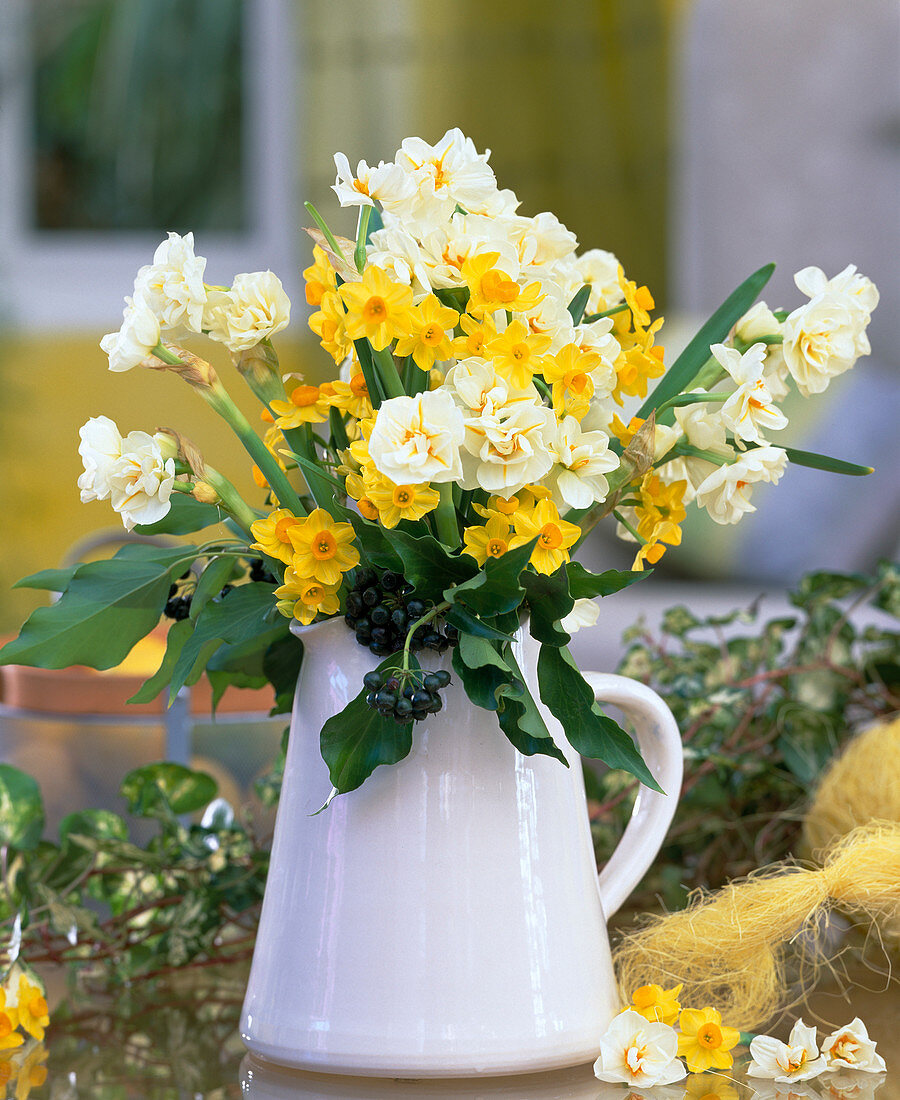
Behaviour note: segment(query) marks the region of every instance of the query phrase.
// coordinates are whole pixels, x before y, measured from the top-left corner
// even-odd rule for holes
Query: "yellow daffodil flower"
[[[403,284],[392,282],[386,272],[374,264],[366,268],[361,282],[343,283],[338,292],[347,309],[345,324],[348,335],[353,339],[367,338],[375,350],[384,350],[395,337],[406,336],[411,332],[413,323],[413,294],[411,289]]]
[[[685,518],[684,496],[688,483],[683,479],[666,484],[652,469],[644,476],[638,491],[640,502],[634,508],[638,534],[647,541],[639,550],[632,567],[635,571],[642,571],[644,562],[656,563],[662,556],[667,545],[679,546],[682,538],[681,525]]]
[[[650,1022],[659,1022],[669,1025],[674,1025],[679,1017],[680,1005],[677,998],[683,987],[681,983],[667,990],[656,984],[649,984],[637,988],[632,995],[632,1002],[631,1008]]]
[[[287,509],[276,509],[265,518],[251,524],[251,533],[256,541],[250,547],[259,550],[270,557],[280,560],[287,565],[292,561],[293,548],[287,533],[291,526],[300,522],[300,518]]]
[[[378,473],[367,469],[364,481],[366,490],[364,498],[376,507],[378,519],[384,528],[393,529],[401,519],[416,520],[433,511],[440,501],[440,494],[427,483],[421,484],[398,485]]]
[[[298,427],[305,423],[321,423],[328,419],[329,404],[328,395],[321,392],[320,387],[300,384],[291,391],[288,401],[273,400],[270,407],[276,418],[276,426],[281,430],[287,430]]]
[[[551,396],[554,410],[560,418],[570,414],[580,421],[588,410],[595,388],[593,373],[602,366],[602,358],[596,353],[583,350],[571,342],[544,363],[542,372],[546,381],[551,384]]]
[[[500,257],[499,252],[489,252],[471,257],[462,264],[461,274],[471,292],[466,312],[475,317],[501,309],[509,311],[526,312],[536,307],[544,298],[539,282],[533,282],[522,288],[503,271],[495,267]]]
[[[353,350],[353,342],[347,331],[346,324],[346,314],[342,300],[337,290],[325,292],[319,304],[319,310],[310,316],[309,327],[320,339],[321,345],[332,357],[339,365]]]
[[[538,541],[529,560],[538,573],[552,574],[560,565],[569,560],[569,549],[577,540],[581,533],[580,527],[561,519],[558,510],[551,500],[545,498],[539,501],[531,514],[519,513],[512,515],[516,533],[510,543],[510,549],[522,545],[537,537]]]
[[[351,416],[361,419],[365,419],[371,417],[373,413],[372,403],[364,376],[361,371],[352,376],[349,382],[344,382],[338,379],[328,384],[327,400],[330,405]],[[324,394],[326,389],[324,385],[322,389]]]
[[[335,614],[339,609],[339,598],[337,594],[341,583],[326,585],[313,578],[299,576],[290,565],[285,571],[284,584],[274,591],[279,600],[276,605],[279,612],[287,617],[293,617],[304,625],[309,625],[320,612],[327,615]]]
[[[315,509],[309,516],[288,528],[287,533],[293,548],[291,567],[300,578],[314,578],[326,586],[339,584],[343,573],[359,564],[359,552],[352,544],[354,533],[350,523],[336,523],[324,509]]]
[[[398,339],[395,351],[396,356],[411,355],[417,366],[424,371],[430,370],[436,361],[444,361],[452,357],[451,335],[459,319],[459,312],[442,304],[435,294],[430,294],[413,310],[411,334]]]
[[[307,302],[310,306],[319,307],[325,292],[336,290],[336,274],[324,250],[318,245],[313,246],[314,264],[303,271],[303,276],[306,282],[305,293]]]
[[[484,343],[484,353],[492,359],[494,368],[517,389],[524,390],[530,385],[533,375],[542,373],[546,352],[552,341],[551,336],[534,333],[520,321],[514,319],[503,332]]]
[[[464,552],[475,558],[479,565],[484,565],[487,559],[500,557],[509,550],[511,529],[506,519],[498,513],[494,513],[489,516],[485,525],[467,527],[464,532]]]
[[[619,285],[632,316],[632,323],[635,328],[645,328],[649,323],[649,312],[656,306],[652,295],[647,286],[638,287],[636,282],[625,279],[624,271],[620,264],[617,274]]]
[[[17,1008],[6,1004],[6,990],[0,987],[0,1050],[8,1050],[20,1046],[24,1041],[23,1036],[17,1031],[18,1023],[18,1013]]]
[[[452,342],[451,347],[453,356],[457,359],[484,356],[484,344],[496,335],[496,328],[489,314],[479,319],[465,314],[459,318],[459,326],[463,329],[464,335],[456,337]]]
[[[49,1022],[49,1011],[47,1002],[42,988],[28,978],[25,974],[21,974],[19,979],[16,1010],[18,1015],[18,1026],[34,1038],[41,1042],[44,1038],[45,1029]]]
[[[681,1013],[679,1022],[678,1055],[685,1058],[689,1070],[693,1073],[702,1073],[709,1069],[729,1069],[735,1060],[730,1052],[740,1041],[740,1033],[737,1029],[723,1026],[720,1013],[715,1008],[708,1007],[701,1009],[684,1009]]]

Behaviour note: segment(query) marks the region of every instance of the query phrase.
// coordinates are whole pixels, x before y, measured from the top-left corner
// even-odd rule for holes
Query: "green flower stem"
[[[356,244],[354,252],[354,261],[359,272],[362,273],[365,267],[366,249],[366,244],[368,232],[368,227],[373,207],[370,205],[362,205],[359,211],[359,215]]]
[[[393,356],[389,348],[385,348],[379,351],[373,350],[373,357],[377,373],[387,398],[406,396],[402,380],[395,364]]]
[[[211,387],[200,391],[211,407],[228,422],[241,441],[245,449],[257,465],[282,506],[291,510],[295,515],[303,517],[306,513],[296,492],[273,456],[240,410],[217,379]]]
[[[252,538],[250,527],[259,517],[246,503],[234,485],[222,474],[210,467],[206,466],[203,479],[214,489],[223,507],[248,536]]]
[[[451,550],[459,546],[460,538],[455,507],[453,499],[453,482],[444,482],[439,485],[440,501],[434,512],[435,520],[440,541]]]
[[[783,336],[779,334],[770,334],[760,336],[746,342],[735,335],[734,340],[734,347],[743,354],[748,349],[755,344],[759,343],[763,343],[767,345],[778,345],[783,343]]]
[[[285,386],[280,377],[278,356],[270,341],[264,340],[249,352],[245,352],[235,359],[238,372],[242,375],[254,394],[271,413],[271,401],[284,401],[286,397]]]
[[[692,389],[709,390],[728,376],[715,357],[711,355],[701,367],[690,383]]]
[[[449,602],[443,601],[428,611],[408,628],[403,650],[402,667],[404,671],[408,672],[409,668],[409,655],[411,643],[413,635],[418,628],[425,625],[451,606]]]
[[[675,458],[684,457],[696,457],[720,466],[729,465],[736,461],[736,457],[724,456],[715,452],[698,448],[684,442],[678,442],[671,449],[660,464]]]
[[[161,343],[159,343],[151,350],[151,354],[168,365],[184,366],[185,365],[182,359],[172,352]]]
[[[314,220],[334,253],[346,261],[347,259],[340,247],[334,235],[325,221],[311,202],[308,201],[304,203],[304,207]]]
[[[192,495],[195,484],[193,481],[176,481],[172,484],[172,490],[178,492],[183,493],[188,495]]]
[[[658,416],[664,411],[669,408],[682,407],[697,403],[717,403],[726,401],[731,395],[724,393],[692,392],[674,396],[659,406],[656,411]]]
[[[623,312],[629,309],[627,302],[623,302],[618,305],[608,310],[582,317],[582,323],[591,323],[597,320]]]
[[[642,545],[646,545],[647,540],[641,536],[638,532],[621,514],[618,509],[614,509],[612,513],[619,523]]]

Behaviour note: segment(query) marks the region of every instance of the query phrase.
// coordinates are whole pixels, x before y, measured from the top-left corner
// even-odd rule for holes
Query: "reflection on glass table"
[[[247,1055],[241,1066],[241,1086],[246,1100],[408,1100],[439,1098],[443,1100],[489,1100],[494,1097],[521,1100],[754,1100],[861,1100],[874,1097],[886,1080],[886,1074],[827,1073],[810,1082],[780,1083],[746,1078],[747,1057],[737,1061],[732,1074],[709,1073],[690,1075],[677,1084],[647,1088],[598,1082],[590,1065],[536,1075],[474,1080],[411,1081],[394,1079],[366,1079],[295,1072],[264,1064]]]
[[[888,1074],[826,1073],[812,1081],[787,1084],[747,1079],[747,1048],[738,1048],[734,1073],[690,1075],[678,1084],[641,1089],[598,1082],[590,1065],[535,1075],[471,1080],[422,1080],[370,1079],[293,1071],[251,1059],[240,1040],[238,1024],[249,967],[247,962],[211,967],[189,966],[151,991],[139,982],[114,992],[103,978],[93,990],[66,988],[62,972],[47,973],[51,1020],[45,1044],[27,1044],[17,1050],[0,1050],[0,1097],[33,1100],[303,1100],[325,1098],[414,1100],[418,1097],[471,1098],[629,1100],[805,1100],[900,1100],[900,986],[860,967],[846,973],[852,981],[849,996],[839,995],[824,982],[801,1008],[806,1021],[819,1023],[819,1038],[828,1033],[825,1020],[834,1025],[861,1016],[887,1064]],[[785,1039],[792,1024],[789,1018],[770,1032]],[[7,1094],[1,1087],[8,1071]]]

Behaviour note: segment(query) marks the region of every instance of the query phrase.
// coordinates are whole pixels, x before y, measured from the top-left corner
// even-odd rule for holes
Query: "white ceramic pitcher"
[[[642,788],[621,844],[597,879],[581,768],[558,723],[542,708],[547,726],[572,766],[544,756],[523,757],[506,739],[492,714],[472,705],[457,682],[444,691],[444,709],[414,727],[412,752],[398,765],[377,767],[361,788],[337,798],[317,816],[332,787],[318,747],[323,723],[358,693],[375,660],[340,619],[334,619],[299,631],[306,647],[295,704],[269,874],[241,1025],[244,1042],[254,1054],[277,1063],[332,1073],[415,1078],[525,1073],[586,1063],[596,1058],[599,1038],[620,1008],[605,924],[641,879],[661,845],[675,808],[682,776],[681,741],[672,714],[657,695],[638,682],[614,675],[585,674],[598,699],[621,708],[633,723],[642,753],[665,795]],[[537,700],[537,643],[520,631],[515,656]]]

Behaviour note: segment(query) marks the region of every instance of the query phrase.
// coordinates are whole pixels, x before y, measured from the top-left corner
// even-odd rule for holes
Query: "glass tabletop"
[[[640,1088],[602,1083],[594,1077],[591,1065],[538,1074],[471,1080],[411,1080],[396,1078],[363,1078],[294,1071],[267,1064],[248,1055],[240,1039],[238,1024],[247,976],[247,965],[206,968],[194,966],[151,992],[139,987],[114,991],[100,986],[87,992],[63,991],[59,974],[50,984],[51,1022],[45,1043],[12,1051],[0,1049],[0,1085],[6,1076],[7,1097],[22,1100],[305,1100],[323,1097],[356,1100],[396,1097],[402,1100],[431,1097],[457,1100],[496,1097],[542,1100],[565,1098],[592,1100],[806,1100],[900,1100],[900,985],[893,979],[877,989],[871,975],[854,985],[851,997],[820,987],[795,1014],[823,1026],[847,1023],[856,1015],[862,1016],[888,1065],[888,1074],[830,1073],[810,1081],[785,1084],[748,1078],[746,1048],[728,1073],[691,1075],[675,1085]],[[792,1021],[786,1018],[774,1033],[785,1038]]]

